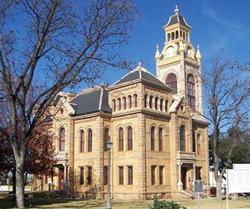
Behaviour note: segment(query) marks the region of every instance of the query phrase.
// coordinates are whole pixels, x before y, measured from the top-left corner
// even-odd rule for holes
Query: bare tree
[[[135,16],[135,10],[131,0],[91,0],[87,1],[53,0],[6,0],[0,2],[0,103],[5,105],[8,110],[4,118],[5,124],[0,125],[11,127],[8,133],[14,153],[16,164],[16,199],[17,207],[24,208],[24,163],[27,152],[28,143],[32,137],[34,129],[42,119],[58,93],[67,87],[70,87],[79,83],[90,83],[95,81],[101,76],[101,69],[105,66],[116,66],[120,63],[119,54],[119,47],[127,42],[128,37],[128,33]]]
[[[249,74],[242,72],[240,65],[235,62],[226,59],[221,56],[218,56],[212,60],[212,61],[204,76],[204,80],[206,105],[207,105],[206,110],[207,110],[206,117],[210,122],[211,126],[212,146],[214,158],[214,176],[216,183],[216,190],[217,198],[221,198],[221,184],[222,178],[228,165],[230,164],[233,150],[235,148],[237,137],[234,137],[234,141],[227,154],[227,160],[224,167],[221,172],[219,172],[220,162],[220,136],[230,127],[235,126],[237,127],[244,124],[249,126],[249,118],[248,118],[250,107],[250,97]]]

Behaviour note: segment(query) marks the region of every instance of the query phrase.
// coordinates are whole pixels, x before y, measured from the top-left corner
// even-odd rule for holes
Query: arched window
[[[153,97],[154,96],[150,96],[149,101],[149,108],[152,109]]]
[[[123,145],[124,147],[123,138],[123,128],[119,128],[119,132],[118,145],[119,146],[118,149],[119,151],[123,151]]]
[[[127,129],[127,133],[128,141],[127,140],[128,146],[128,150],[133,150],[133,136],[132,127],[129,126]]]
[[[82,130],[80,130],[80,152],[84,152],[84,131]]]
[[[155,149],[155,127],[153,127],[155,126],[151,127],[150,133],[150,137],[151,151],[154,151]]]
[[[168,112],[168,100],[165,100],[165,112]]]
[[[129,109],[132,108],[132,98],[129,94],[128,99],[128,107]]]
[[[112,101],[112,108],[115,113],[116,110],[116,100],[114,98]]]
[[[137,94],[134,94],[133,96],[134,102],[134,106],[136,109],[137,105]]]
[[[173,31],[171,35],[172,36],[172,40],[174,40],[174,35],[175,35]]]
[[[166,84],[173,89],[174,89],[174,93],[177,93],[177,78],[175,74],[172,73],[168,75],[166,80]]]
[[[160,101],[160,111],[163,111],[163,98],[161,98]]]
[[[65,128],[61,128],[59,132],[59,151],[65,151]]]
[[[180,38],[179,37],[179,34],[177,30],[176,32],[176,39]]]
[[[123,108],[125,111],[127,106],[126,105],[126,97],[123,97]]]
[[[158,107],[158,97],[156,97],[155,100],[155,108],[157,111]]]
[[[168,33],[168,40],[166,41],[170,41],[171,40],[170,33]]]
[[[201,136],[199,133],[197,136],[197,154],[201,154]]]
[[[180,31],[180,37],[182,37],[182,31]]]
[[[118,107],[119,112],[121,109],[121,99],[119,98],[117,99]]]
[[[107,141],[108,141],[110,137],[109,136],[109,128],[106,127],[104,130],[104,140],[103,141],[104,145],[103,143],[104,151],[107,151]]]
[[[190,73],[187,78],[187,90],[188,102],[191,107],[191,108],[195,109],[195,82],[193,77]]]
[[[180,128],[179,133],[180,131],[179,135],[180,139],[179,138],[180,146],[180,151],[185,151],[185,127],[183,124]]]
[[[159,151],[162,151],[163,149],[163,128],[159,128]]]
[[[147,100],[148,96],[149,95],[145,94],[144,99],[144,107],[147,108]]]
[[[92,152],[92,136],[93,138],[92,133],[92,129],[88,129],[88,152]]]

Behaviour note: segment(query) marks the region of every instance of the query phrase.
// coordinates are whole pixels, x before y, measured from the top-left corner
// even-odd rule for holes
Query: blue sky
[[[154,56],[157,44],[162,48],[164,40],[164,35],[163,26],[168,20],[169,16],[173,14],[175,5],[178,5],[181,14],[192,28],[191,35],[191,41],[195,47],[198,43],[203,57],[202,63],[204,67],[216,52],[221,49],[223,49],[228,57],[242,61],[249,61],[250,49],[250,0],[135,0],[138,8],[138,19],[131,33],[131,37],[127,46],[123,47],[123,53],[129,61],[136,62],[142,61],[145,68],[146,68],[155,74],[155,63]],[[127,72],[120,70],[110,71],[112,72],[107,72],[104,78],[110,84],[114,82]]]

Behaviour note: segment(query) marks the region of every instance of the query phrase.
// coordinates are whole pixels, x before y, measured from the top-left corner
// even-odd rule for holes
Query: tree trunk
[[[18,208],[24,208],[24,160],[22,159],[20,159],[19,162],[16,163],[16,204]]]
[[[221,191],[222,187],[221,186],[221,182],[222,178],[220,176],[218,179],[217,177],[216,184],[216,195],[217,199],[221,199],[220,200],[222,199],[222,195]]]

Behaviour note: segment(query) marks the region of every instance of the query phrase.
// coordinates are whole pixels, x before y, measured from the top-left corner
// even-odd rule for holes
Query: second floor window
[[[195,109],[195,82],[193,77],[190,73],[187,78],[187,90],[188,102],[191,107],[191,108]]]
[[[182,125],[179,130],[179,139],[180,147],[180,151],[185,151],[185,127],[186,126]]]
[[[92,136],[93,138],[92,133],[92,129],[88,129],[88,152],[92,152]]]
[[[163,128],[159,128],[159,151],[162,151],[163,149]]]
[[[109,128],[105,128],[104,131],[104,140],[103,141],[104,145],[103,143],[104,151],[107,151],[107,142],[109,138]]]
[[[119,134],[118,138],[119,136],[118,141],[118,149],[119,151],[123,151],[123,145],[124,147],[123,138],[123,128],[119,128]]]
[[[65,151],[65,129],[63,128],[61,128],[59,134],[59,151]]]
[[[164,166],[159,166],[159,183],[160,185],[164,184]]]
[[[128,150],[133,150],[133,137],[132,128],[130,127],[129,126],[127,130],[128,142]]]
[[[80,152],[84,152],[84,131],[82,130],[80,130]]]
[[[151,151],[154,151],[155,149],[155,127],[151,127],[150,134],[150,139]]]

